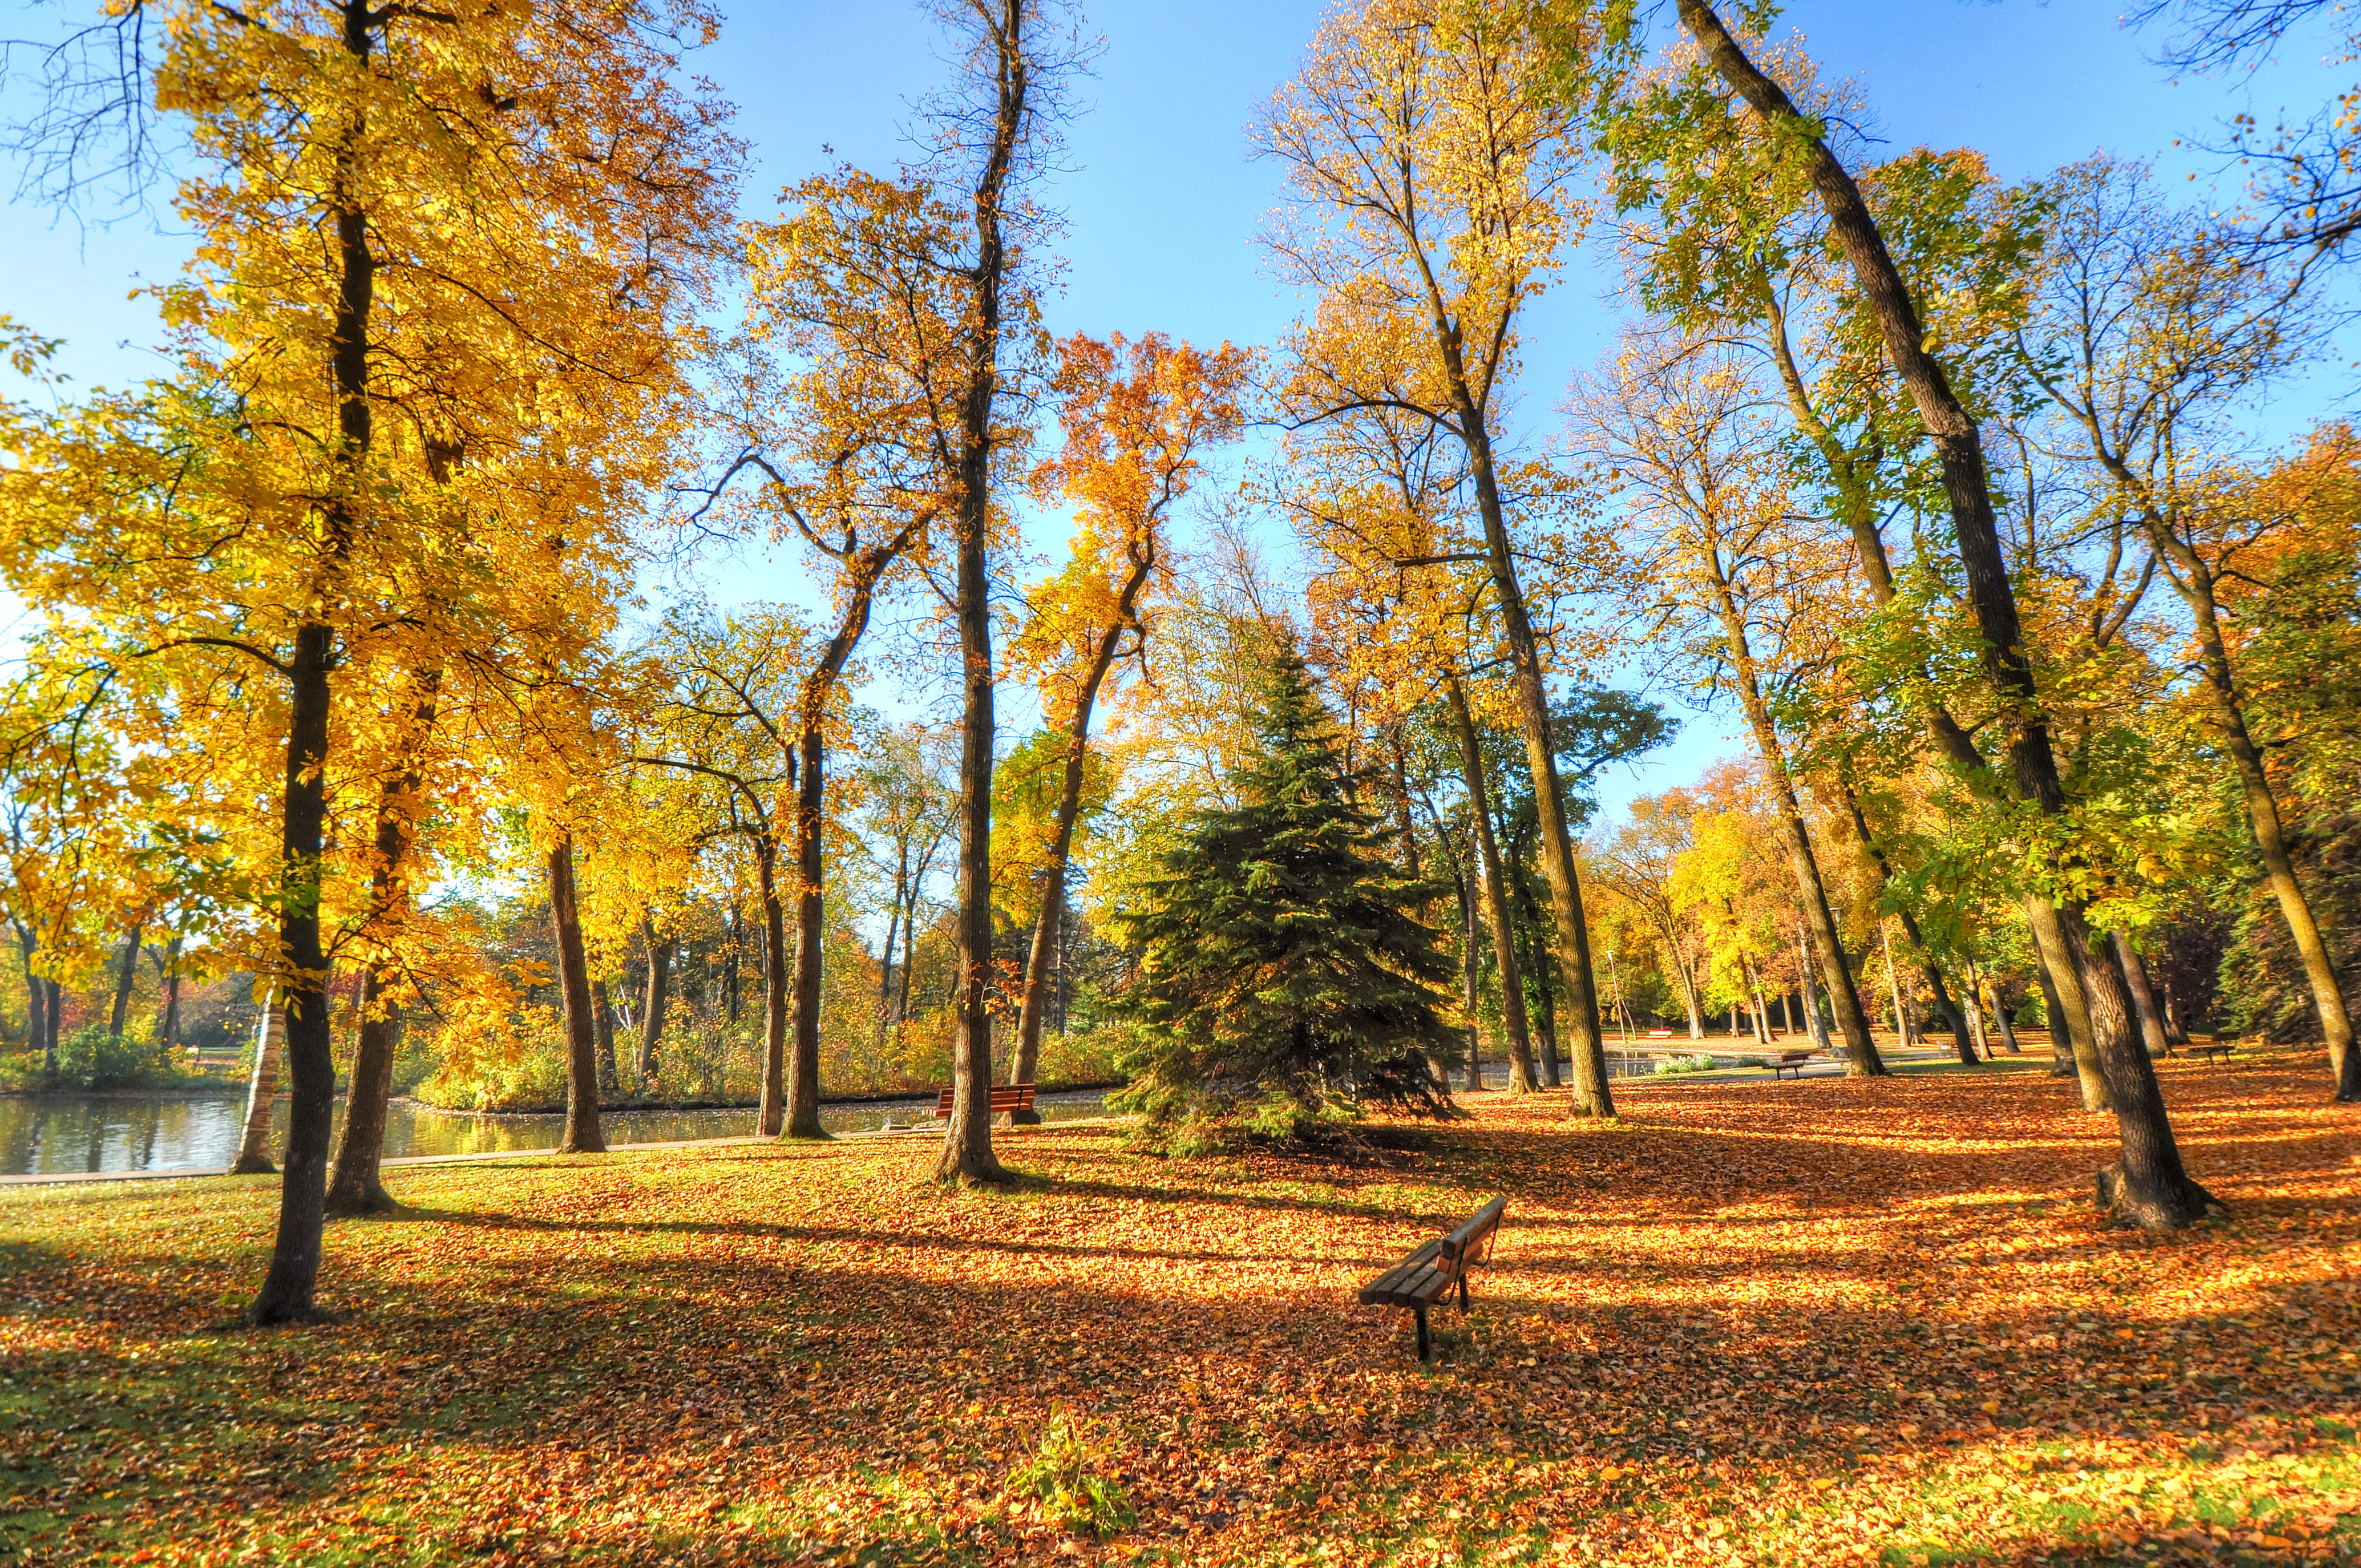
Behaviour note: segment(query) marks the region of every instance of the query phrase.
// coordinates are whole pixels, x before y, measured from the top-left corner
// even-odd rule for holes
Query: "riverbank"
[[[645,1112],[753,1111],[759,1109],[759,1098],[741,1096],[718,1099],[601,1100],[601,1114]],[[853,1095],[821,1095],[818,1102],[824,1108],[897,1105],[935,1102],[942,1091],[942,1086]],[[422,1109],[446,1114],[484,1117],[542,1116],[564,1114],[567,1108],[563,1101],[526,1107],[487,1110],[441,1105],[414,1094],[400,1097]],[[1046,1096],[1091,1092],[1104,1093],[1126,1086],[1123,1080],[1072,1083],[1049,1082],[1037,1086],[1037,1093]]]
[[[56,1095],[0,1100],[0,1177],[82,1179],[149,1171],[188,1173],[225,1168],[242,1143],[247,1101],[242,1089],[206,1093]],[[487,1114],[443,1110],[399,1098],[388,1106],[384,1151],[388,1159],[546,1151],[562,1140],[563,1113]],[[751,1104],[698,1108],[625,1107],[601,1111],[606,1141],[619,1146],[703,1143],[754,1135],[757,1113]],[[910,1123],[933,1108],[933,1096],[841,1100],[820,1107],[823,1130],[838,1135],[871,1131],[891,1122]],[[1039,1103],[1045,1118],[1062,1121],[1100,1113],[1104,1094],[1088,1089],[1044,1095]],[[290,1103],[283,1097],[273,1104],[272,1158],[283,1146]]]

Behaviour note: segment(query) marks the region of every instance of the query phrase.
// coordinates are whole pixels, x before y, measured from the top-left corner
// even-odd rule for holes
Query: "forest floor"
[[[2360,1557],[2361,1113],[2327,1105],[2318,1052],[2160,1068],[2188,1162],[2234,1217],[2167,1240],[2103,1228],[2088,1196],[2113,1135],[2035,1065],[1867,1081],[1619,1084],[1620,1121],[1569,1124],[1563,1094],[1477,1097],[1474,1119],[1346,1157],[1150,1158],[1107,1122],[1023,1130],[999,1143],[1020,1181],[1006,1190],[944,1190],[927,1181],[936,1140],[911,1136],[411,1168],[390,1174],[403,1216],[332,1226],[322,1279],[335,1322],[278,1333],[228,1327],[258,1279],[277,1204],[268,1178],[0,1193],[0,1562],[1411,1564],[1535,1563],[2349,1562]],[[1435,1364],[1414,1361],[1406,1315],[1355,1305],[1361,1283],[1500,1190],[1508,1214],[1467,1318],[1444,1313]],[[1118,1483],[1137,1519],[1104,1541],[1059,1530],[1010,1481],[1061,1412],[1086,1423],[1073,1467]]]

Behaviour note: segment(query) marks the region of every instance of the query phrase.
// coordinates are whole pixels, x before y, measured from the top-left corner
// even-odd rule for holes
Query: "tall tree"
[[[2232,765],[2264,875],[2303,969],[2328,1054],[2335,1099],[2361,1102],[2361,1060],[2337,966],[2295,866],[2283,806],[2252,725],[2221,590],[2290,519],[2288,512],[2251,505],[2232,414],[2305,356],[2309,326],[2287,278],[2257,264],[2240,244],[2164,205],[2142,167],[2098,157],[2067,170],[2046,185],[2054,214],[2037,292],[2041,308],[2020,339],[2025,365],[2071,423],[2071,451],[2101,471],[2107,503],[2128,513],[2147,536],[2190,620],[2200,682],[2217,740]],[[2146,1034],[2154,1017],[2136,954],[2125,949],[2125,975]]]
[[[1321,296],[1313,316],[1290,340],[1294,367],[1283,395],[1288,419],[1301,426],[1380,404],[1422,416],[1464,447],[1482,531],[1482,555],[1498,603],[1536,807],[1576,1080],[1575,1113],[1612,1115],[1587,931],[1550,727],[1548,674],[1523,588],[1496,436],[1523,309],[1554,275],[1561,247],[1589,214],[1575,190],[1573,117],[1559,100],[1547,59],[1520,10],[1473,10],[1428,0],[1357,0],[1324,21],[1297,77],[1275,96],[1257,130],[1261,148],[1284,163],[1295,197],[1271,243],[1285,269]]]
[[[1236,438],[1244,418],[1239,400],[1252,360],[1227,344],[1209,353],[1153,333],[1128,344],[1119,334],[1104,342],[1079,334],[1062,343],[1054,386],[1065,441],[1061,452],[1037,470],[1036,488],[1074,504],[1079,521],[1067,569],[1029,594],[1027,622],[1011,653],[1014,663],[1035,671],[1044,692],[1046,716],[1066,740],[1051,839],[1043,861],[1040,907],[1027,948],[1012,1070],[1013,1082],[1033,1081],[1066,902],[1067,872],[1082,804],[1093,710],[1118,658],[1144,658],[1148,624],[1143,599],[1165,559],[1165,532],[1173,510],[1192,486],[1208,449]]]
[[[1678,0],[1678,16],[1708,64],[1766,126],[1807,175],[1938,462],[1983,669],[2000,707],[2006,759],[2015,790],[2056,835],[2048,852],[2059,872],[2070,872],[2074,857],[2069,808],[1996,522],[1978,429],[1928,344],[1919,313],[1857,184],[1825,140],[1818,124],[1798,113],[1782,86],[1759,68],[1706,0]],[[2122,1141],[2121,1163],[2099,1174],[2102,1204],[2130,1223],[2156,1231],[2187,1226],[2218,1205],[2185,1171],[2151,1064],[2132,1033],[2129,998],[2120,972],[2092,937],[2080,902],[2070,894],[2035,931],[2056,970],[2079,981],[2092,1042],[2113,1101]]]
[[[1765,657],[1830,573],[1806,538],[1796,538],[1777,433],[1762,416],[1763,398],[1747,366],[1730,352],[1673,334],[1642,331],[1630,334],[1612,362],[1577,391],[1573,409],[1574,438],[1603,468],[1615,474],[1647,553],[1647,576],[1659,587],[1644,620],[1650,633],[1694,649],[1701,639],[1682,633],[1682,622],[1701,615],[1719,630],[1715,669],[1735,694],[1753,739],[1812,948],[1843,1040],[1849,1072],[1867,1077],[1884,1073],[1843,946],[1783,739],[1773,717]]]

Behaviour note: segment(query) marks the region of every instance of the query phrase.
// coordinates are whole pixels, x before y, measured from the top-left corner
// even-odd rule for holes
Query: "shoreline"
[[[217,1085],[176,1084],[151,1088],[69,1089],[0,1089],[0,1099],[38,1101],[139,1100],[159,1098],[243,1098],[247,1086],[227,1080]],[[601,1102],[600,1114],[759,1109],[757,1098]],[[545,1107],[480,1110],[440,1105],[411,1095],[394,1095],[389,1101],[436,1114],[482,1119],[529,1118],[565,1114],[563,1102]],[[853,1095],[822,1095],[821,1106],[877,1105],[929,1102],[942,1091],[939,1088]],[[1041,1097],[1111,1091],[1126,1086],[1122,1080],[1039,1086],[1038,1092]],[[335,1096],[341,1102],[347,1095],[341,1086]],[[281,1089],[274,1099],[286,1100],[289,1091]]]

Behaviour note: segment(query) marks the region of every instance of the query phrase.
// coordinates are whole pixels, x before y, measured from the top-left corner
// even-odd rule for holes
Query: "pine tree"
[[[1347,1119],[1369,1103],[1426,1114],[1449,1113],[1448,1090],[1437,1072],[1456,1061],[1464,1043],[1435,1012],[1453,968],[1413,910],[1427,896],[1421,883],[1405,881],[1381,852],[1389,835],[1357,806],[1334,729],[1300,656],[1290,647],[1276,655],[1259,729],[1263,755],[1238,781],[1242,805],[1192,815],[1130,924],[1145,952],[1141,977],[1120,1003],[1142,1040],[1127,1064],[1134,1081],[1127,1100],[1157,1126],[1243,1120],[1255,1133],[1293,1135],[1319,1120]]]

